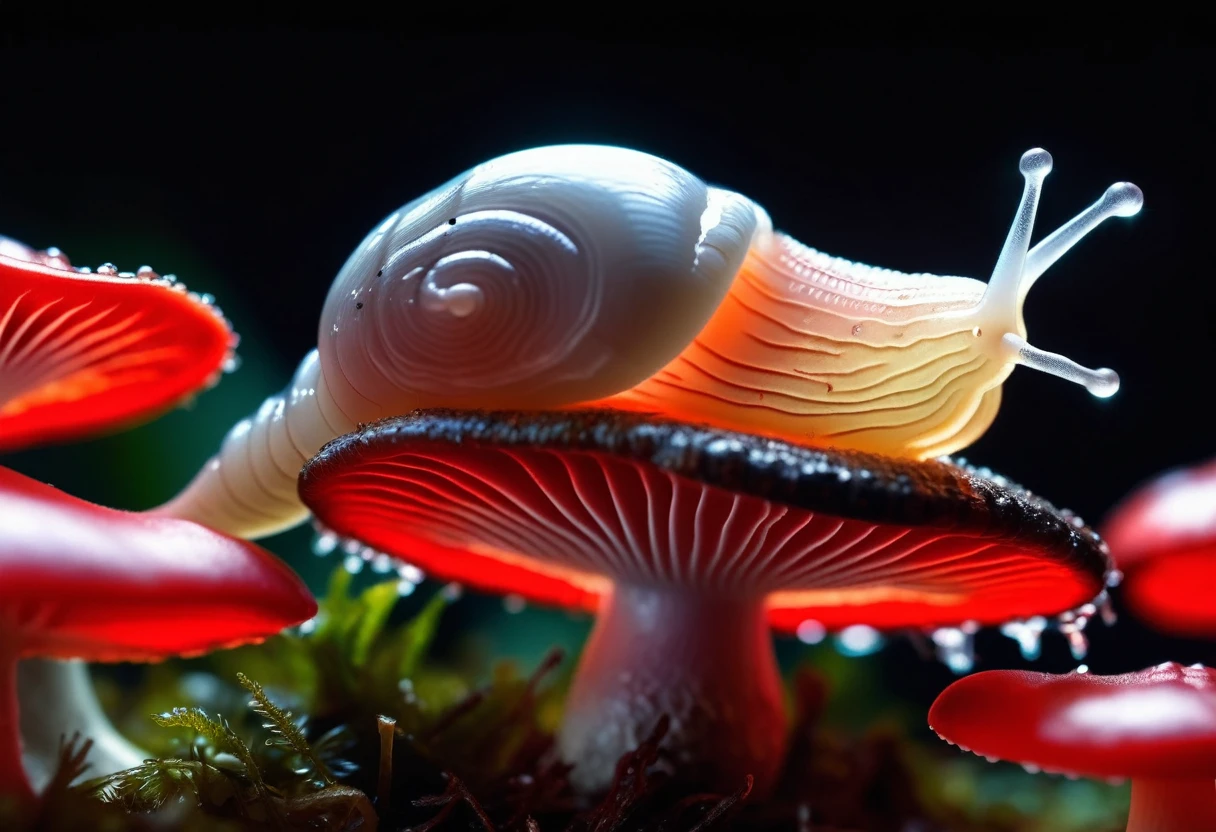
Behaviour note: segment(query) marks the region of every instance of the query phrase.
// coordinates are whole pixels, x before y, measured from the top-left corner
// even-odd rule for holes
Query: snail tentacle
[[[1013,360],[1022,365],[1083,386],[1093,395],[1100,398],[1108,398],[1118,391],[1120,383],[1118,375],[1109,368],[1089,369],[1061,355],[1036,348],[1014,333],[1005,333],[1002,340],[1014,355]]]
[[[1097,201],[1029,250],[1028,246],[1043,180],[1052,170],[1052,158],[1044,149],[1034,149],[1023,155],[1020,166],[1025,179],[1025,189],[1015,220],[995,268],[979,310],[980,316],[1002,331],[1000,345],[1008,361],[1082,385],[1094,396],[1104,398],[1114,395],[1120,386],[1119,376],[1109,368],[1089,369],[1064,356],[1037,348],[1026,342],[1022,306],[1031,286],[1046,270],[1100,223],[1111,216],[1130,217],[1138,213],[1143,204],[1143,194],[1134,184],[1122,182],[1111,185]]]

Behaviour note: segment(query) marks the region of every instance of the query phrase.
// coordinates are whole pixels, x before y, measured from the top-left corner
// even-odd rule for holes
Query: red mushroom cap
[[[1063,675],[1007,670],[985,671],[959,679],[942,692],[929,711],[929,725],[943,738],[977,754],[1036,766],[1048,772],[1112,778],[1216,779],[1216,671],[1206,667],[1167,663],[1133,673],[1106,676],[1078,673]]]
[[[676,586],[768,598],[771,624],[790,632],[808,617],[834,628],[861,623],[880,628],[994,623],[1074,609],[1100,594],[1109,565],[1095,535],[1074,518],[1002,480],[948,463],[895,460],[860,453],[810,449],[768,439],[612,411],[552,413],[489,413],[420,411],[407,417],[385,420],[328,444],[302,471],[299,494],[323,527],[405,560],[438,577],[546,603],[592,609],[612,582]]]
[[[1103,533],[1119,568],[1125,573],[1124,596],[1139,617],[1159,628],[1179,635],[1208,636],[1216,634],[1216,607],[1211,593],[1216,584],[1216,458],[1202,465],[1169,471],[1136,490],[1111,512]]]
[[[0,630],[16,634],[18,655],[96,661],[151,661],[194,654],[260,640],[316,615],[316,601],[298,576],[274,555],[250,543],[219,534],[191,522],[108,509],[81,500],[8,469],[0,469]]]
[[[82,437],[151,417],[181,402],[215,379],[231,356],[235,338],[223,316],[204,298],[186,291],[182,285],[142,268],[138,274],[121,275],[110,265],[91,273],[74,269],[59,251],[37,252],[14,241],[0,237],[0,451]]]

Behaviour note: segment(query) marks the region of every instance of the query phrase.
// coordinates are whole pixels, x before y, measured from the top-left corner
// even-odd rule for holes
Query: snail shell
[[[1119,381],[1110,369],[1091,370],[1027,344],[1021,304],[1037,276],[1105,218],[1136,214],[1143,201],[1138,187],[1122,182],[1031,251],[1029,241],[1042,183],[1052,165],[1046,150],[1029,150],[1020,161],[1026,188],[991,279],[899,273],[828,256],[774,230],[766,211],[744,196],[711,186],[664,159],[622,148],[572,144],[512,153],[474,168],[388,216],[354,251],[331,286],[320,321],[318,347],[303,360],[289,387],[231,430],[218,453],[177,498],[156,510],[252,538],[274,533],[307,519],[295,491],[299,468],[327,442],[365,422],[428,407],[539,409],[605,406],[644,411],[809,444],[829,445],[923,459],[955,451],[979,438],[996,416],[1002,383],[1018,362],[1083,384],[1096,395],[1112,395]]]

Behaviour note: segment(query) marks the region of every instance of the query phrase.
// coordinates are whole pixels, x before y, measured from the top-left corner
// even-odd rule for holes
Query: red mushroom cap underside
[[[119,427],[160,414],[203,388],[220,373],[234,343],[231,329],[217,310],[180,286],[158,277],[124,277],[93,274],[5,255],[19,252],[19,244],[9,243],[0,252],[0,451],[76,438]]]
[[[108,509],[74,497],[6,468],[0,470],[0,636],[15,638],[18,655],[110,662],[160,660],[258,641],[311,618],[318,607],[300,578],[274,555],[248,542],[228,537],[191,522]]]
[[[407,417],[385,420],[332,442],[303,469],[299,494],[324,528],[419,566],[432,576],[544,603],[593,609],[613,581],[697,589],[702,592],[767,597],[772,625],[788,632],[810,617],[832,629],[860,623],[881,628],[945,626],[971,621],[985,624],[1075,609],[1101,592],[1109,565],[1096,538],[1082,523],[1014,485],[949,463],[894,460],[865,454],[808,449],[762,438],[611,411],[520,413],[420,411]]]
[[[1168,663],[1132,673],[1108,676],[1075,673],[1063,675],[1007,670],[986,671],[962,678],[942,692],[929,711],[929,726],[945,739],[979,755],[1036,766],[1048,772],[1111,778],[1216,779],[1216,671],[1206,667]]]

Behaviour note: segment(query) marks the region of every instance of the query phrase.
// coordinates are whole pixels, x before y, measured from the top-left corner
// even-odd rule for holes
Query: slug
[[[1039,148],[1024,153],[1019,167],[1026,182],[1018,210],[990,280],[894,272],[827,256],[774,229],[766,210],[743,195],[710,185],[669,161],[622,147],[571,145],[528,149],[482,163],[392,213],[368,234],[337,274],[323,307],[316,348],[305,357],[287,388],[229,431],[219,452],[178,496],[152,512],[179,516],[249,538],[280,532],[308,518],[295,490],[300,467],[327,442],[368,422],[421,408],[548,409],[606,407],[647,412],[791,441],[924,459],[956,451],[977,439],[995,419],[1003,382],[1018,363],[1082,384],[1097,396],[1113,395],[1119,380],[1111,369],[1092,370],[1028,344],[1021,306],[1030,287],[1046,269],[1106,217],[1137,214],[1144,198],[1136,185],[1118,182],[1086,210],[1030,250],[1029,243],[1043,180],[1051,170],[1051,156]]]

